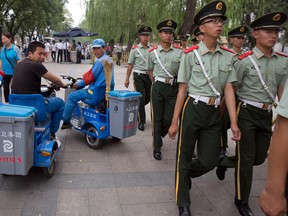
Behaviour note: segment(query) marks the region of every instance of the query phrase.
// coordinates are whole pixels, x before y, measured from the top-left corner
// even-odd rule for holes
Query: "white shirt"
[[[45,43],[45,52],[49,52],[50,50],[50,44],[49,43]]]
[[[57,45],[57,49],[59,50],[63,50],[64,47],[62,42],[59,42]]]

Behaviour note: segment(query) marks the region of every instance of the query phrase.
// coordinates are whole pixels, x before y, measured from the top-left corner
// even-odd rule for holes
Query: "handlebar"
[[[74,78],[70,76],[65,75],[61,75],[59,76],[63,78],[61,79],[65,79],[72,82],[67,86],[70,86],[72,89],[72,85],[73,87],[74,83],[78,82],[76,81],[80,79],[81,78]]]

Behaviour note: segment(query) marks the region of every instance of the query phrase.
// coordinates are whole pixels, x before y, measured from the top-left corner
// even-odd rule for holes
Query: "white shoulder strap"
[[[199,62],[201,68],[204,75],[207,80],[210,87],[213,91],[215,95],[217,95],[219,98],[221,94],[219,93],[213,85],[211,78],[209,77],[206,71],[203,63],[199,54],[195,48],[193,51]]]
[[[169,77],[174,78],[172,77],[174,76],[169,73],[161,62],[160,60],[157,52],[155,48],[153,51],[154,52],[157,59],[161,67]]]
[[[248,55],[250,56],[248,56],[253,65],[254,66],[260,81],[264,89],[265,90],[272,101],[274,106],[277,106],[277,101],[276,103],[275,98],[269,89],[268,85],[265,82],[262,76],[262,74],[260,70],[260,69],[255,61],[252,57],[253,56]]]
[[[145,63],[146,61],[146,60],[138,48],[138,46],[136,49],[140,55],[141,57],[144,61]]]

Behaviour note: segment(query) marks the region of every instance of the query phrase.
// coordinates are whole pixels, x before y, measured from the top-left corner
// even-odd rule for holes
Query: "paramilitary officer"
[[[188,38],[191,36],[189,34],[185,34],[180,36],[182,46],[182,50],[184,50],[188,48],[187,44]]]
[[[177,151],[176,170],[176,201],[179,208],[179,216],[191,215],[189,208],[190,204],[190,199],[189,188],[191,183],[190,178],[198,177],[213,169],[218,166],[221,134],[221,124],[220,107],[221,95],[225,92],[226,101],[231,121],[231,127],[233,134],[233,139],[239,140],[241,135],[237,123],[235,95],[234,95],[232,82],[237,81],[236,73],[233,69],[232,65],[233,53],[226,48],[220,47],[217,41],[223,30],[224,24],[227,17],[225,16],[226,6],[223,1],[214,1],[202,7],[193,20],[204,34],[204,40],[197,46],[192,47],[185,50],[180,65],[178,76],[179,88],[172,123],[169,129],[169,136],[174,139],[178,131],[178,121],[180,121]],[[192,156],[197,141],[197,158],[192,160]],[[187,99],[187,88],[189,95]]]
[[[245,26],[240,26],[236,28],[235,28],[228,32],[228,37],[232,46],[232,50],[235,54],[235,58],[242,54],[242,48],[245,42],[246,35],[248,32],[248,28]],[[222,158],[226,153],[226,148],[228,147],[227,140],[227,131],[230,127],[229,115],[228,114],[227,109],[226,109],[221,112],[222,116],[222,129],[221,146],[221,150],[220,154]],[[220,179],[218,175],[219,180],[223,180],[224,177],[220,177]]]
[[[152,85],[151,94],[151,110],[152,124],[153,146],[154,148],[153,155],[156,160],[162,160],[161,150],[162,144],[162,139],[168,132],[169,127],[171,123],[173,112],[178,91],[177,76],[181,58],[182,52],[181,48],[176,48],[171,45],[174,33],[177,26],[176,22],[172,20],[165,20],[156,25],[159,32],[158,35],[160,39],[160,45],[152,48],[149,52],[147,66],[151,80],[154,81]]]
[[[199,26],[194,30],[194,33],[193,33],[197,39],[198,43],[199,43],[203,40],[204,34],[200,29]]]
[[[265,161],[271,138],[272,130],[272,106],[276,105],[275,98],[276,94],[280,99],[286,81],[288,68],[286,58],[283,54],[274,52],[273,48],[277,41],[279,32],[282,28],[281,25],[286,21],[287,17],[283,12],[274,12],[265,15],[252,22],[250,26],[253,30],[252,34],[256,41],[256,47],[251,51],[245,53],[238,57],[239,60],[234,64],[238,77],[238,88],[236,92],[239,102],[237,107],[238,117],[238,124],[242,134],[241,140],[237,142],[236,151],[236,155],[238,160],[235,172],[235,203],[240,214],[245,216],[249,216],[253,215],[248,203],[250,193],[252,184],[253,172],[253,165],[260,165]],[[227,167],[226,164],[230,160],[226,158],[221,162],[221,167]]]
[[[126,73],[126,79],[124,84],[127,89],[129,85],[129,79],[132,72],[134,66],[133,74],[134,86],[135,90],[141,93],[142,97],[140,101],[138,120],[138,129],[144,132],[145,128],[144,126],[146,122],[145,105],[147,105],[150,101],[151,81],[148,74],[146,67],[148,52],[150,48],[149,41],[152,30],[149,26],[142,26],[138,31],[140,42],[137,46],[133,46],[129,56],[127,72]]]
[[[173,43],[173,47],[177,48],[181,48],[182,46],[182,44],[180,35],[176,35],[173,40],[173,41],[172,45]]]

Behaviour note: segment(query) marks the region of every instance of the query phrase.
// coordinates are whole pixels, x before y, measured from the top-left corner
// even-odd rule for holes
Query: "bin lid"
[[[127,90],[113,90],[115,91],[110,91],[108,94],[109,96],[122,98],[126,98],[133,97],[142,96],[140,92],[135,92]]]
[[[36,108],[28,106],[22,106],[18,105],[6,104],[0,103],[0,116],[18,117],[27,117],[31,116],[35,111],[36,113]]]

